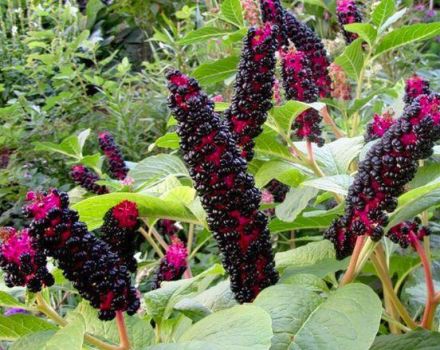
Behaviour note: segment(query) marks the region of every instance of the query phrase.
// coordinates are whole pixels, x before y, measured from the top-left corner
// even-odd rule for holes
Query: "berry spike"
[[[382,137],[385,133],[396,121],[393,117],[393,113],[388,112],[384,112],[382,115],[374,114],[373,120],[367,126],[366,132],[364,136],[365,142],[369,142]]]
[[[404,102],[407,104],[411,104],[414,99],[420,95],[425,94],[429,94],[430,90],[429,81],[426,80],[416,74],[415,74],[409,78],[406,82],[405,87],[405,91]]]
[[[136,241],[137,231],[140,226],[139,212],[136,203],[125,200],[114,207],[108,210],[104,217],[104,222],[100,230],[102,240],[109,244],[113,252],[117,253],[123,264],[125,264],[130,272],[135,272],[137,268],[137,263],[134,257],[137,247]]]
[[[260,6],[262,15],[262,19],[264,23],[268,23],[279,28],[277,35],[277,48],[280,49],[284,46],[288,46],[288,39],[286,31],[284,30],[285,22],[285,11],[282,6],[279,0],[260,0]]]
[[[29,230],[25,229],[18,231],[11,227],[0,228],[0,237],[2,241],[0,244],[0,266],[5,273],[4,278],[7,287],[11,288],[15,286],[26,286],[30,292],[39,292],[43,286],[52,286],[54,283],[54,278],[49,272],[46,266],[46,256],[42,251],[36,248],[29,234]]]
[[[268,111],[272,106],[272,100],[274,80],[275,61],[276,37],[277,28],[267,24],[261,28],[250,28],[245,39],[235,84],[235,90],[231,106],[225,113],[225,117],[229,122],[230,130],[235,137],[236,141],[242,152],[242,156],[249,161],[253,158],[254,138],[258,136],[262,131],[262,126],[266,120]]]
[[[74,165],[71,169],[70,175],[74,182],[88,191],[99,195],[108,193],[108,188],[95,183],[100,180],[99,176],[92,170],[89,169],[82,165]]]
[[[107,158],[109,162],[109,170],[112,177],[119,180],[124,180],[128,173],[128,169],[125,164],[125,162],[121,151],[119,147],[115,142],[113,136],[107,131],[99,133],[98,137],[100,146],[102,150]]]
[[[262,289],[276,283],[278,279],[275,269],[266,216],[258,209],[261,195],[254,185],[253,178],[247,172],[246,161],[241,157],[228,127],[214,110],[214,105],[201,90],[197,82],[175,70],[167,72],[168,87],[170,91],[169,105],[178,122],[178,133],[181,139],[180,146],[204,208],[207,213],[209,227],[213,233],[223,257],[223,264],[231,277],[231,288],[240,303],[252,301]]]
[[[152,285],[152,289],[158,289],[163,281],[172,281],[179,280],[182,276],[187,268],[187,263],[188,253],[186,248],[184,244],[177,237],[173,237],[172,242],[169,246],[164,257],[161,260],[155,272]]]
[[[424,226],[420,226],[421,222],[419,218],[415,218],[414,220],[410,221],[405,221],[399,224],[394,226],[387,232],[386,236],[393,242],[400,245],[402,248],[406,248],[411,245],[413,246],[412,240],[417,239],[422,241],[424,237],[430,234],[430,229]]]
[[[358,34],[354,33],[348,32],[344,29],[344,25],[355,23],[359,23],[362,22],[362,17],[360,12],[357,6],[355,1],[351,0],[338,0],[337,3],[336,13],[337,11],[338,20],[344,35],[347,45],[353,41],[358,38]]]
[[[116,253],[112,252],[109,245],[89,232],[85,224],[79,221],[78,213],[68,209],[69,201],[67,194],[52,190],[48,193],[39,193],[29,192],[27,196],[29,203],[24,209],[27,214],[32,218],[29,233],[34,240],[39,249],[56,260],[65,277],[71,281],[82,297],[90,301],[91,305],[99,310],[99,319],[104,320],[110,320],[114,318],[117,311],[127,311],[131,316],[136,312],[140,305],[136,290],[131,284],[131,279],[126,266],[121,261]]]
[[[431,155],[434,142],[440,138],[440,95],[436,94],[422,95],[415,99],[411,105],[406,106],[402,117],[398,119],[369,151],[365,159],[360,163],[358,172],[353,183],[349,189],[346,204],[345,215],[335,220],[324,236],[335,244],[338,259],[351,255],[357,235],[367,235],[377,241],[384,235],[384,227],[388,221],[387,212],[391,212],[397,207],[397,197],[404,192],[404,187],[414,176],[418,167],[418,161]]]

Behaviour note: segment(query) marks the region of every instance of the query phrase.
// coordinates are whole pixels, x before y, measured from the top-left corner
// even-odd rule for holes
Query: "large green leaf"
[[[289,101],[281,106],[275,106],[270,112],[271,121],[275,124],[278,132],[282,135],[289,136],[290,132],[293,121],[297,116],[310,107],[308,104],[298,101]]]
[[[28,307],[24,304],[19,301],[9,294],[5,292],[1,291],[0,292],[0,306],[4,307],[17,308],[28,309]]]
[[[81,158],[81,146],[78,138],[76,135],[72,135],[64,139],[60,144],[56,144],[51,142],[34,142],[36,152],[37,151],[46,151],[58,153],[71,157],[77,158]]]
[[[356,33],[360,36],[359,37],[363,39],[371,46],[374,42],[376,38],[377,34],[376,30],[371,24],[367,23],[353,23],[351,24],[344,25],[344,29],[350,32]]]
[[[440,340],[440,333],[431,331],[423,330],[417,330],[401,335],[395,335],[391,334],[389,335],[379,336],[375,341],[373,345],[370,349],[371,350],[436,350],[439,348]]]
[[[190,31],[186,36],[177,42],[178,44],[183,45],[191,44],[200,42],[208,40],[208,39],[220,37],[231,33],[227,30],[213,27],[204,27],[194,31]]]
[[[440,34],[440,22],[436,22],[432,23],[421,23],[403,26],[385,35],[380,41],[375,52],[375,57],[376,57],[388,51],[408,44],[413,42],[430,39]]]
[[[81,221],[85,222],[90,230],[94,230],[102,225],[103,218],[106,212],[112,207],[124,200],[136,202],[139,208],[140,215],[151,220],[157,218],[166,218],[178,221],[188,222],[197,224],[199,222],[192,212],[181,203],[175,201],[167,200],[139,193],[124,193],[114,193],[92,197],[86,199],[72,206],[72,208],[78,211]]]
[[[373,290],[367,286],[362,284],[351,284],[337,290],[329,296],[327,300],[317,306],[308,316],[294,336],[292,343],[288,350],[299,350],[303,349],[314,350],[368,350],[373,342],[379,328],[382,311],[382,305],[380,300]]]
[[[29,334],[45,330],[49,330],[56,329],[56,326],[42,319],[36,317],[32,315],[20,314],[16,314],[8,317],[0,315],[0,340],[7,340],[12,341]]]
[[[290,152],[287,146],[279,142],[277,135],[274,131],[269,129],[265,129],[262,134],[258,136],[255,140],[256,144],[255,145],[255,151],[263,155],[268,156],[272,156],[291,161],[295,159]]]
[[[353,179],[350,175],[334,175],[332,176],[327,176],[313,179],[303,182],[301,186],[307,186],[326,191],[329,191],[337,194],[346,195],[348,191],[349,186],[353,183]]]
[[[374,10],[372,13],[371,18],[372,23],[378,28],[380,28],[385,21],[394,14],[395,10],[395,1],[393,0],[382,0]]]
[[[335,59],[335,63],[342,67],[348,76],[356,81],[359,77],[364,63],[364,56],[362,48],[362,39],[357,39],[351,43],[348,47],[346,47],[343,53]]]
[[[55,330],[47,330],[29,334],[21,337],[11,345],[10,350],[44,350],[46,344],[52,337],[55,333]]]
[[[221,12],[222,18],[235,25],[239,27],[243,26],[243,21],[244,21],[243,17],[243,13],[241,5],[240,0],[224,0],[221,5]]]
[[[337,215],[332,213],[328,215],[324,214],[319,216],[314,217],[298,216],[293,222],[289,223],[282,221],[279,219],[273,219],[269,224],[269,229],[272,233],[276,233],[295,230],[302,229],[324,229],[328,227]]]
[[[293,222],[300,213],[307,207],[310,200],[317,196],[318,190],[314,188],[310,187],[304,187],[300,186],[300,187],[290,189],[286,196],[285,200],[279,205],[275,208],[276,216],[281,220],[287,222]]]
[[[298,332],[312,312],[322,303],[324,299],[313,291],[297,286],[293,286],[285,284],[281,284],[267,288],[260,293],[254,302],[254,305],[259,306],[269,313],[272,319],[272,326],[274,334],[272,342],[271,350],[284,350],[288,349],[297,332]]]
[[[276,179],[293,187],[297,187],[307,176],[308,169],[300,167],[293,163],[287,161],[281,160],[271,160],[266,162],[260,167],[255,175],[255,180],[256,186],[260,188],[265,186],[269,182],[273,179]]]
[[[214,84],[225,80],[232,77],[236,72],[240,57],[236,56],[229,56],[231,57],[223,58],[218,60],[205,63],[200,65],[192,72],[192,76],[199,81],[200,84],[205,85]]]
[[[82,350],[83,346],[84,336],[86,330],[85,325],[85,321],[82,315],[77,313],[71,318],[71,322],[65,327],[56,332],[49,340],[45,345],[44,350],[57,350],[61,349],[66,350]]]
[[[178,149],[179,147],[179,141],[180,141],[179,137],[176,132],[169,132],[155,140],[154,146],[161,147],[161,148]]]

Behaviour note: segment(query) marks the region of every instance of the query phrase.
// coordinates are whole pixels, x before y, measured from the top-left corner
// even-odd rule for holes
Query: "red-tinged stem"
[[[116,322],[118,330],[120,340],[120,344],[119,349],[122,350],[128,350],[130,349],[130,345],[126,326],[123,313],[122,311],[117,311],[116,314]]]
[[[346,272],[343,277],[340,283],[340,287],[345,285],[351,283],[355,276],[355,274],[356,268],[360,253],[361,252],[364,245],[366,236],[362,235],[357,237],[353,253],[350,259],[349,265]]]
[[[306,143],[308,158],[309,163],[316,175],[321,176],[319,177],[324,177],[325,175],[319,167],[315,160],[314,155],[312,144],[310,141],[306,141]]]
[[[426,287],[427,287],[427,298],[424,312],[421,324],[422,328],[431,329],[435,314],[438,303],[436,296],[433,280],[431,265],[427,256],[425,250],[418,239],[414,234],[415,233],[409,232],[411,244],[419,254],[424,271]]]
[[[338,128],[333,119],[330,115],[328,111],[327,106],[325,106],[325,107],[320,110],[322,111],[320,111],[323,117],[324,122],[328,125],[330,126],[336,137],[337,138],[341,138],[345,136],[342,131]]]

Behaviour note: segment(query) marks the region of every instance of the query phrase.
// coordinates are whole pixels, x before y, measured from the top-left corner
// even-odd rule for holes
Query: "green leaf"
[[[285,277],[283,276],[281,283],[300,287],[311,291],[318,292],[328,292],[329,289],[325,281],[321,278],[313,274],[303,273],[299,273],[289,276]]]
[[[172,149],[174,150],[179,148],[179,141],[180,141],[179,137],[176,132],[170,132],[160,137],[155,141],[154,145],[158,147]]]
[[[111,208],[124,200],[136,202],[139,208],[140,215],[149,219],[166,218],[173,220],[193,223],[198,224],[199,222],[195,216],[182,204],[177,202],[158,198],[139,193],[127,193],[121,192],[97,196],[88,198],[72,206],[73,209],[78,211],[81,220],[87,224],[89,230],[93,230],[101,226],[105,213]]]
[[[337,215],[335,214],[325,215],[314,217],[298,216],[293,222],[289,223],[282,221],[279,219],[273,219],[269,224],[269,229],[272,234],[276,233],[295,230],[302,229],[325,229],[330,225]]]
[[[77,137],[78,141],[79,149],[79,153],[82,153],[82,150],[84,146],[85,142],[89,136],[91,131],[91,129],[86,129],[79,133]]]
[[[300,213],[307,207],[310,200],[317,196],[318,190],[314,188],[310,187],[303,187],[302,186],[295,188],[291,188],[287,194],[285,200],[279,205],[275,209],[276,216],[281,220],[287,222],[293,222]]]
[[[0,315],[0,340],[4,340],[13,341],[23,336],[33,333],[45,330],[49,330],[56,329],[56,326],[42,319],[36,317],[32,315],[22,314],[15,314],[7,317]]]
[[[243,14],[241,5],[240,0],[224,0],[221,5],[221,14],[224,19],[233,24],[239,27],[243,26],[244,24]]]
[[[348,191],[349,186],[353,183],[353,178],[349,175],[334,175],[332,176],[327,176],[314,179],[303,182],[300,186],[307,186],[326,191],[329,191],[337,194],[346,195]]]
[[[362,48],[362,39],[358,39],[353,41],[350,45],[346,47],[343,53],[335,59],[335,63],[343,68],[347,75],[354,80],[358,80],[361,71],[364,63],[364,56]]]
[[[5,292],[1,291],[0,292],[0,306],[5,307],[13,308],[17,308],[28,309],[28,306],[27,306],[19,301],[9,294]]]
[[[97,154],[85,156],[81,159],[81,163],[88,167],[92,168],[93,169],[101,169],[103,160],[103,158],[100,153],[95,153]]]
[[[382,0],[377,6],[372,13],[371,18],[372,23],[378,28],[380,28],[385,21],[394,14],[395,10],[395,1],[393,0]]]
[[[320,304],[310,313],[297,332],[289,349],[293,350],[308,349],[331,350],[368,350],[373,342],[379,328],[382,311],[382,305],[380,300],[373,290],[367,286],[362,284],[351,284],[338,289],[332,293],[326,301]]]
[[[196,323],[179,338],[179,344],[185,344],[185,342],[195,342],[200,341],[206,344],[205,349],[217,349],[240,350],[248,349],[259,350],[268,350],[271,343],[272,334],[271,320],[269,314],[259,307],[252,305],[240,305],[232,308],[220,311],[209,316]]]
[[[290,132],[292,124],[295,118],[310,107],[308,104],[298,101],[289,101],[281,106],[276,106],[270,110],[270,118],[275,124],[279,133],[282,135],[288,136]]]
[[[208,40],[214,38],[220,37],[232,33],[228,30],[211,27],[204,27],[194,31],[190,31],[186,36],[176,43],[180,45],[185,45],[197,43]]]
[[[376,30],[371,24],[367,23],[354,23],[350,24],[344,25],[344,29],[350,32],[358,34],[360,38],[364,39],[371,47],[375,40],[377,35],[377,31]]]
[[[99,0],[91,0],[87,1],[86,13],[87,19],[87,27],[88,29],[92,29],[93,25],[94,25],[99,11],[103,8],[105,8],[105,5]]]
[[[314,310],[322,303],[324,299],[314,292],[298,286],[294,286],[281,284],[264,289],[258,296],[254,302],[255,305],[260,307],[270,314],[272,321],[273,334],[271,350],[287,350],[291,344],[292,340]]]
[[[403,17],[406,14],[407,8],[403,8],[403,9],[395,13],[386,20],[379,29],[378,33],[383,33],[385,30],[386,29]]]
[[[81,314],[75,314],[74,319],[65,327],[56,332],[49,340],[45,345],[44,350],[57,350],[61,349],[66,350],[82,350],[83,346],[84,335],[86,330],[85,325],[85,320]]]
[[[413,42],[430,39],[440,34],[440,22],[436,22],[432,23],[421,23],[403,26],[385,35],[380,41],[375,52],[375,57],[379,56],[386,52],[408,44]]]
[[[307,177],[304,173],[308,169],[303,169],[296,165],[296,164],[281,160],[271,160],[266,162],[260,167],[255,175],[255,182],[257,187],[262,188],[273,179],[276,179],[285,183],[292,187],[296,187]]]
[[[236,56],[232,56],[214,61],[208,62],[200,65],[192,72],[192,76],[199,81],[200,84],[204,85],[208,85],[217,83],[233,77],[236,72],[237,68],[240,58]]]
[[[187,168],[180,158],[176,156],[167,154],[161,154],[149,157],[148,157],[139,162],[134,168],[130,170],[128,176],[134,179],[134,183],[135,189],[145,185],[146,183],[151,184],[163,181],[167,176],[172,175],[178,177],[188,177],[189,175]]]
[[[55,330],[50,330],[46,331],[42,331],[34,333],[29,334],[25,336],[21,337],[11,345],[10,350],[44,350],[46,344],[55,333]]]
[[[34,142],[36,152],[37,151],[46,151],[60,153],[72,157],[77,158],[81,158],[81,148],[78,137],[76,135],[72,135],[64,139],[60,144],[56,144],[51,142]]]
[[[373,345],[369,350],[387,350],[391,349],[396,350],[436,350],[440,343],[440,333],[431,331],[423,330],[415,330],[402,335],[386,335],[377,337]]]
[[[292,161],[294,159],[287,146],[279,142],[277,135],[274,131],[269,129],[265,129],[262,134],[258,136],[255,140],[256,144],[255,145],[255,151],[262,155],[279,157],[279,158]]]

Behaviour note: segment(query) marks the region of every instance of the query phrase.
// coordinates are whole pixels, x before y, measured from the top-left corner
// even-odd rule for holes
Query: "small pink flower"
[[[224,100],[223,96],[220,94],[213,96],[212,99],[215,103],[222,102],[224,102]]]

